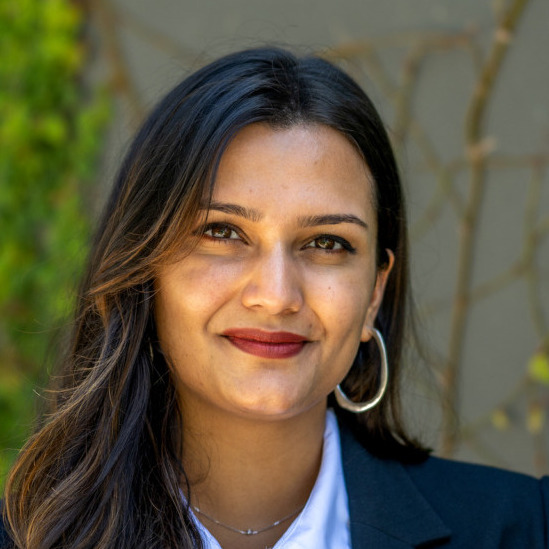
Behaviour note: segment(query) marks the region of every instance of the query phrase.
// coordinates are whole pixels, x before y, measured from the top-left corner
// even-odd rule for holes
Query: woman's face
[[[301,125],[275,130],[264,124],[253,124],[239,132],[221,158],[210,209],[197,223],[195,231],[204,233],[195,249],[183,259],[163,267],[158,275],[155,313],[160,344],[174,373],[183,408],[209,407],[227,413],[262,419],[289,418],[317,405],[325,407],[326,397],[345,376],[353,361],[360,341],[368,341],[390,268],[378,272],[376,268],[376,218],[371,177],[364,161],[347,139],[331,128],[314,125]]]

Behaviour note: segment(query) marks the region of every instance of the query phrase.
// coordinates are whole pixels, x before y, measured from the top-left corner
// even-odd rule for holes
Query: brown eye
[[[310,244],[306,247],[313,248],[322,250],[333,251],[338,251],[343,249],[342,244],[337,240],[333,238],[326,236],[316,237],[312,242],[311,240]]]
[[[341,249],[341,244],[340,244],[333,239],[326,237],[321,237],[313,241],[316,243],[316,247],[322,249],[331,250],[338,249],[337,247],[338,245]]]
[[[240,238],[234,229],[229,226],[225,225],[212,225],[204,231],[204,235],[214,239],[225,240],[236,239]]]
[[[333,235],[319,235],[308,243],[304,248],[336,253],[343,252],[348,252],[352,254],[356,253],[355,249],[346,239]]]

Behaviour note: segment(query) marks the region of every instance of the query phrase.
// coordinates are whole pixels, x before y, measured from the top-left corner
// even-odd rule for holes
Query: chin
[[[256,393],[252,398],[245,400],[241,399],[237,405],[238,414],[243,417],[260,419],[265,420],[275,420],[288,419],[297,416],[313,407],[315,403],[305,403],[303,399],[297,399],[295,396],[291,397],[285,397],[279,394],[275,396],[270,395],[259,398]]]
[[[244,417],[263,419],[269,420],[284,419],[291,417],[299,413],[299,408],[297,408],[292,404],[280,402],[271,402],[259,401],[261,402],[245,403],[241,403],[238,408],[238,414]]]

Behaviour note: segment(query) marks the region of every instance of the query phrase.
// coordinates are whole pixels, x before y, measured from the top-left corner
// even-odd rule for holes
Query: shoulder
[[[534,493],[541,497],[547,490],[548,478],[539,480],[533,477],[523,474],[488,466],[467,463],[430,456],[422,464],[402,465],[418,485],[428,492],[438,492],[443,488],[447,495],[452,495],[458,498],[470,497],[476,495],[499,499],[501,504],[508,503],[509,499],[521,498]]]
[[[538,480],[529,476],[493,468],[431,457],[418,464],[407,464],[394,460],[377,458],[365,450],[348,431],[341,428],[342,459],[352,525],[356,539],[374,531],[384,533],[384,547],[390,547],[389,540],[397,539],[413,546],[424,544],[435,547],[474,547],[478,549],[494,549],[524,547],[539,549],[549,547],[547,528],[549,512],[549,479]]]
[[[468,525],[477,524],[486,530],[499,531],[523,530],[529,528],[544,529],[547,520],[549,500],[549,478],[538,479],[522,474],[490,467],[464,463],[433,457],[429,457],[424,463],[412,465],[404,465],[405,469],[416,486],[437,512],[450,524],[457,528],[464,528]]]

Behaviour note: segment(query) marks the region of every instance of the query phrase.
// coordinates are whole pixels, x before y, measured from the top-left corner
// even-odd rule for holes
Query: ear
[[[371,333],[371,329],[374,325],[377,314],[382,301],[387,281],[394,264],[394,254],[391,250],[387,249],[386,250],[388,261],[382,268],[378,269],[375,285],[370,299],[370,303],[367,310],[362,330],[361,339],[362,342],[366,342],[372,337]]]

